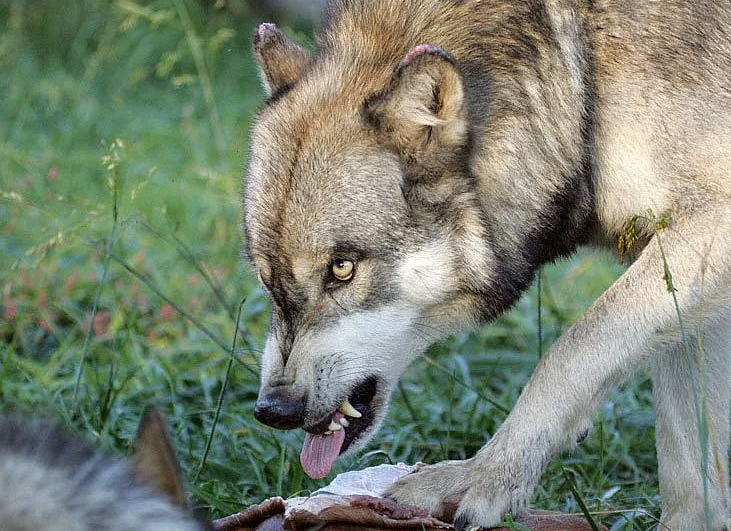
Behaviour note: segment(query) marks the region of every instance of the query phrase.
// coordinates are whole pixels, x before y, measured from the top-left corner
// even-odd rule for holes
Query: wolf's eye
[[[335,259],[331,265],[331,271],[333,275],[337,280],[344,281],[348,281],[352,279],[354,274],[354,262],[349,260],[341,259]]]

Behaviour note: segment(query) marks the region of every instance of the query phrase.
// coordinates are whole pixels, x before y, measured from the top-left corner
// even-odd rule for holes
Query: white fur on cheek
[[[374,310],[356,312],[342,316],[331,326],[305,335],[296,341],[288,365],[293,364],[302,367],[311,366],[315,363],[325,364],[332,368],[330,378],[336,379],[346,387],[361,381],[366,377],[376,375],[386,382],[395,381],[413,359],[422,353],[431,341],[414,331],[414,322],[417,317],[416,310],[393,304]]]
[[[404,295],[410,303],[422,307],[440,302],[444,299],[445,295],[457,288],[456,276],[452,263],[452,258],[449,247],[445,241],[439,241],[424,246],[417,251],[407,255],[398,267],[397,272]]]

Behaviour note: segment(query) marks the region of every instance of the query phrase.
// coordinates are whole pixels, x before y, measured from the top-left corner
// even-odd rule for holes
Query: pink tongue
[[[317,479],[322,478],[329,474],[333,464],[339,455],[345,438],[345,429],[341,429],[329,435],[315,435],[307,432],[300,457],[301,463],[306,473],[311,477]]]

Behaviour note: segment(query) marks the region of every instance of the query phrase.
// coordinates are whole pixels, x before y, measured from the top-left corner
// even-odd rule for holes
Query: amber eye
[[[354,262],[349,260],[341,259],[335,259],[331,265],[331,271],[333,275],[337,280],[344,281],[348,281],[352,279],[354,274]]]

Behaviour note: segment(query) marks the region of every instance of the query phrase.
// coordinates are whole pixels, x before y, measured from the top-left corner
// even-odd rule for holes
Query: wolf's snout
[[[289,388],[279,387],[261,395],[257,401],[255,407],[254,415],[257,420],[268,426],[279,429],[292,429],[302,427],[305,415],[305,400],[304,396],[298,395],[294,395]]]

